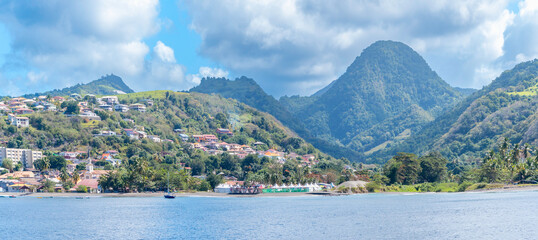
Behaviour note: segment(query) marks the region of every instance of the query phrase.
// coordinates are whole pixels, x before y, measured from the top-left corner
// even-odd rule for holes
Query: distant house
[[[100,101],[106,102],[107,103],[111,105],[118,104],[119,102],[118,97],[116,96],[105,96],[101,98],[100,97]]]
[[[99,136],[115,136],[117,135],[116,132],[112,131],[105,130],[101,131],[98,135]]]
[[[63,157],[67,160],[72,160],[76,159],[79,154],[76,152],[61,152],[59,155]]]
[[[161,141],[160,137],[155,135],[148,135],[147,138],[156,143],[160,143]]]
[[[96,121],[100,121],[101,119],[98,115],[93,112],[89,111],[86,111],[81,113],[80,112],[79,116],[84,119],[86,119],[90,121],[94,120]]]
[[[127,105],[123,104],[117,104],[115,105],[114,106],[114,110],[118,112],[126,112],[130,109],[129,108]]]
[[[106,104],[102,104],[98,106],[100,107],[99,108],[103,109],[105,111],[112,111],[113,109],[112,105]]]
[[[112,155],[110,156],[115,156],[119,154],[119,152],[115,150],[108,150],[104,153],[108,153]]]
[[[57,109],[56,105],[49,103],[45,103],[43,106],[46,108],[43,110],[50,111],[56,111]]]
[[[0,105],[0,112],[9,112],[10,110],[7,106],[3,105]]]
[[[178,135],[181,140],[185,142],[188,141],[189,137],[187,134],[180,133],[179,135]]]
[[[146,106],[153,106],[154,102],[153,104],[153,100],[149,99],[142,99],[144,100],[140,100],[148,105]]]
[[[101,157],[100,161],[105,161],[109,162],[113,165],[115,166],[121,164],[121,159],[116,159],[112,157],[114,156],[110,153],[104,153]]]
[[[194,140],[198,142],[217,142],[218,140],[218,138],[214,135],[193,135]]]
[[[44,106],[40,105],[36,106],[35,105],[35,109],[38,111],[42,111],[46,108]]]
[[[203,135],[204,139],[204,141],[209,142],[217,142],[218,140],[218,138],[214,135]]]
[[[124,129],[125,132],[127,136],[133,139],[142,139],[147,137],[147,134],[145,132],[131,129]]]
[[[30,114],[34,112],[33,110],[25,108],[19,108],[14,111],[15,113],[15,114],[19,115],[24,114]]]
[[[204,141],[203,135],[192,135],[193,139],[197,142],[201,142]]]
[[[12,114],[9,114],[8,117],[8,122],[10,122],[10,124],[19,127],[29,127],[29,118],[25,117],[18,117]]]
[[[133,104],[129,105],[129,109],[134,111],[145,112],[146,112],[146,106],[142,104],[136,103],[138,104]]]
[[[215,131],[219,134],[224,134],[228,135],[233,136],[233,134],[229,129],[219,128]]]
[[[56,96],[52,98],[53,100],[53,101],[57,102],[61,102],[65,101],[65,98],[64,98],[60,96]]]

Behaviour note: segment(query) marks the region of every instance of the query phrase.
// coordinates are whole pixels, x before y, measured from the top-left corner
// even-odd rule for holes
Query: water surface
[[[96,198],[85,199],[65,198],[39,199],[34,197],[0,198],[0,238],[5,239],[536,239],[538,235],[538,192],[410,194],[371,194],[337,197],[321,197],[317,196],[295,197],[224,198],[204,197],[183,197],[174,199],[154,198]]]

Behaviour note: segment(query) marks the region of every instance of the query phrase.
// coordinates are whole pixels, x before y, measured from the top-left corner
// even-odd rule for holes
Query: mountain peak
[[[431,120],[456,103],[462,98],[461,94],[444,81],[433,71],[422,57],[410,47],[403,43],[392,41],[377,41],[365,49],[361,53],[340,77],[323,93],[309,105],[301,109],[298,113],[304,120],[306,126],[319,136],[331,137],[352,148],[367,151],[381,144],[392,141],[403,132],[416,131],[423,123]],[[415,122],[408,124],[402,114],[416,114]],[[390,123],[391,119],[400,119],[405,122]],[[413,109],[421,109],[428,114],[423,114]],[[367,131],[376,126],[378,132]],[[405,125],[408,129],[401,128]]]
[[[28,97],[32,97],[42,95],[60,96],[65,95],[69,95],[74,93],[81,94],[108,95],[122,94],[127,93],[135,93],[132,89],[125,84],[121,77],[112,74],[106,75],[96,80],[94,80],[86,84],[78,84],[74,86],[68,87],[61,89],[57,89],[42,93],[28,94],[23,96]]]

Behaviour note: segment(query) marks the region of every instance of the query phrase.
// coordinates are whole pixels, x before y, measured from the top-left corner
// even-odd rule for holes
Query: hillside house
[[[114,106],[114,110],[118,112],[126,112],[130,109],[129,108],[127,105],[123,104],[117,104],[115,105]]]
[[[142,104],[138,103],[134,104],[129,105],[129,109],[134,111],[145,112],[146,112],[146,106]]]
[[[10,124],[19,127],[29,127],[29,118],[25,117],[18,117],[12,114],[9,114],[8,117],[8,122],[10,122]]]
[[[24,114],[30,114],[34,112],[33,110],[26,108],[19,108],[14,111],[15,113],[15,114],[19,115]]]
[[[108,105],[114,105],[119,103],[118,97],[116,96],[105,96],[97,100],[100,101],[110,104]]]
[[[188,135],[181,133],[178,135],[180,139],[184,142],[188,141],[189,137]]]
[[[147,138],[152,141],[156,143],[160,143],[161,141],[160,137],[155,135],[148,135]]]
[[[231,136],[233,136],[233,133],[228,129],[223,128],[219,128],[215,131],[219,134],[223,134]]]

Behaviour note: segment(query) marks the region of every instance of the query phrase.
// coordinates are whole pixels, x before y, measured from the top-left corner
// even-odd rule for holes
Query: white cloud
[[[219,68],[201,67],[199,69],[199,73],[189,75],[187,79],[192,83],[195,84],[199,84],[202,78],[210,77],[219,78],[227,78],[229,74],[228,72],[224,70]]]
[[[172,49],[160,41],[151,49],[143,40],[160,32],[161,25],[168,23],[159,19],[159,0],[120,0],[116,1],[100,0],[67,1],[57,0],[30,2],[13,0],[0,2],[0,20],[6,27],[12,39],[10,56],[2,68],[2,72],[11,71],[10,78],[4,73],[4,79],[22,79],[9,93],[21,94],[71,86],[77,83],[88,82],[104,74],[113,73],[120,76],[135,90],[169,89],[180,90],[185,84],[185,67],[177,63]],[[4,94],[6,90],[0,90],[0,94]]]
[[[164,62],[176,62],[176,60],[174,54],[174,50],[171,48],[165,45],[160,41],[158,41],[153,49],[154,52],[159,59]]]
[[[506,32],[525,19],[527,24],[536,24],[536,1],[527,1],[520,4],[521,10],[518,15],[506,10],[509,0],[487,1],[457,1],[445,0],[393,1],[389,0],[371,1],[358,1],[344,0],[337,3],[322,0],[306,1],[301,0],[247,1],[231,1],[221,2],[197,0],[185,0],[193,18],[192,28],[202,36],[202,42],[200,52],[235,72],[247,75],[259,81],[261,85],[274,95],[299,93],[309,94],[340,76],[365,47],[378,40],[397,40],[410,45],[424,57],[433,69],[452,85],[478,88],[492,80],[492,76],[512,66],[503,58],[513,53],[505,44],[509,40]],[[519,36],[512,41],[522,40]]]

